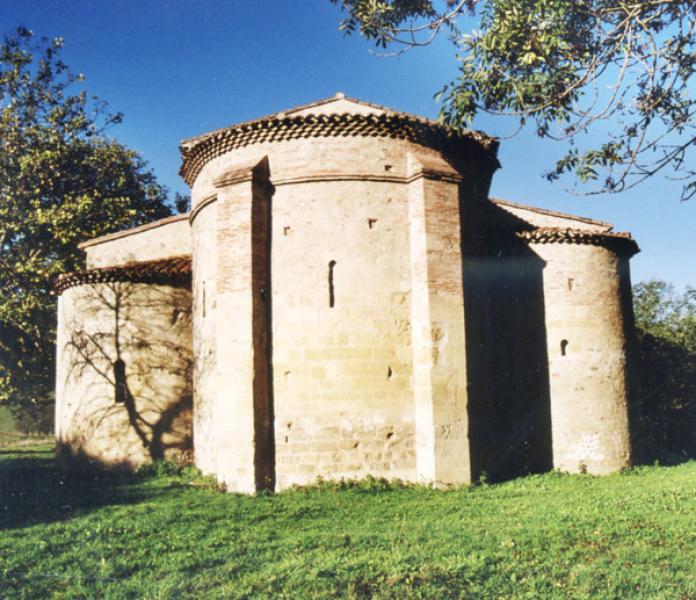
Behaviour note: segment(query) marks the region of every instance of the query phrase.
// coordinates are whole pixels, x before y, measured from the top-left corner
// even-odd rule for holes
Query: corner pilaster
[[[459,199],[460,174],[441,159],[409,155],[409,228],[411,272],[411,307],[416,439],[417,476],[421,481],[445,484],[470,483],[470,455],[468,431],[464,306],[462,279],[461,235]]]
[[[271,289],[270,259],[271,237],[271,200],[273,192],[267,157],[260,160],[237,166],[226,171],[214,181],[217,191],[216,262],[216,309],[217,321],[216,342],[218,386],[215,410],[218,446],[217,476],[232,491],[252,493],[260,489],[274,489],[273,401],[272,396]]]

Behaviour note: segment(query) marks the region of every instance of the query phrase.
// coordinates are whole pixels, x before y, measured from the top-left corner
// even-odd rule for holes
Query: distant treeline
[[[638,343],[637,400],[634,416],[637,459],[643,462],[659,461],[669,463],[696,457],[696,288],[689,287],[682,293],[676,292],[673,286],[657,279],[634,285],[634,305]]]

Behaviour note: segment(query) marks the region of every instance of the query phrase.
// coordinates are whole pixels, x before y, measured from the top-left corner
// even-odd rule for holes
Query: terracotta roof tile
[[[448,149],[497,162],[498,140],[480,132],[465,130],[457,130],[431,120],[402,113],[389,112],[384,114],[307,114],[286,116],[282,113],[235,125],[183,141],[180,146],[183,161],[179,174],[191,186],[205,164],[209,161],[227,152],[256,143],[274,142],[302,138],[333,137],[388,137],[407,140],[439,149]]]
[[[638,245],[629,233],[585,230],[581,229],[543,227],[530,230],[515,232],[518,238],[528,243],[546,244],[551,243],[585,244],[590,245],[604,246],[621,253],[632,255],[640,251]]]
[[[53,289],[57,295],[69,288],[85,284],[119,282],[162,284],[180,286],[191,286],[191,256],[177,256],[164,259],[136,262],[131,262],[116,266],[89,269],[81,271],[62,274],[53,281]]]

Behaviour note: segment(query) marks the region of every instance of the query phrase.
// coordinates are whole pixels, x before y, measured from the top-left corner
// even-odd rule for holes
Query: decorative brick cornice
[[[130,262],[122,265],[91,269],[59,275],[53,282],[54,292],[59,295],[67,289],[77,286],[87,284],[121,282],[142,283],[168,285],[179,287],[191,287],[191,256],[177,256],[162,259],[138,262]]]
[[[496,155],[499,141],[480,132],[454,129],[433,121],[399,113],[375,114],[344,114],[313,114],[293,116],[273,116],[236,125],[182,142],[180,149],[183,161],[179,174],[191,186],[205,164],[211,160],[230,151],[254,144],[296,139],[330,137],[384,137],[407,140],[421,145],[438,149],[449,154],[491,161],[498,167]]]
[[[530,244],[542,244],[559,243],[603,246],[618,253],[633,255],[640,251],[638,245],[629,233],[588,230],[568,228],[557,228],[543,227],[525,231],[515,232],[518,238]]]

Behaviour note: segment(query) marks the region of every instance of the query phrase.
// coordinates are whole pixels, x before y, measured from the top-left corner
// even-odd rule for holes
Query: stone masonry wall
[[[178,215],[138,227],[97,238],[81,245],[86,253],[86,268],[106,267],[135,261],[146,261],[191,254],[191,235],[187,215]]]
[[[194,239],[205,237],[212,226],[212,206],[219,205],[220,191],[212,182],[223,173],[260,160],[267,153],[273,186],[271,234],[273,406],[275,421],[275,468],[277,489],[313,481],[320,477],[353,478],[371,475],[417,480],[413,359],[411,248],[409,238],[409,195],[407,153],[416,152],[427,161],[440,157],[436,151],[398,140],[366,138],[300,140],[246,147],[210,161],[196,180],[192,196]],[[209,241],[194,241],[194,294],[198,303],[203,277],[198,265],[212,265],[214,253],[222,257],[224,239],[219,237],[217,250]],[[212,377],[197,370],[196,406],[210,404],[211,398],[202,398],[205,382]],[[206,343],[204,325],[197,314],[194,335],[197,357]],[[466,451],[456,450],[452,464],[467,464]],[[458,409],[466,438],[466,397]],[[219,303],[214,319],[233,319],[239,312],[221,314]],[[456,181],[451,198],[456,215],[458,196]],[[450,431],[450,424],[436,422],[436,431]],[[459,320],[464,320],[460,294],[456,309]],[[212,466],[212,462],[197,453],[197,463]],[[453,358],[449,368],[460,369],[460,362]],[[458,236],[458,220],[451,225]],[[202,248],[207,256],[196,256]],[[488,181],[477,189],[487,189]]]
[[[58,354],[56,400],[56,430],[59,456],[71,463],[88,461],[107,466],[133,468],[155,459],[175,457],[192,451],[191,426],[191,382],[192,372],[191,333],[191,299],[189,290],[170,286],[126,283],[84,284],[65,290],[58,300]]]
[[[627,358],[630,341],[626,319],[631,315],[630,284],[628,260],[603,247],[571,244],[532,244],[532,248],[546,263],[543,274],[546,311],[546,326],[549,367],[554,468],[572,472],[586,471],[598,474],[612,472],[630,464],[630,435],[628,417],[630,386]]]
[[[466,483],[484,474],[499,480],[553,467],[568,471],[611,472],[630,464],[629,402],[632,319],[628,258],[600,245],[603,237],[530,237],[526,232],[537,227],[608,232],[610,224],[487,199],[495,158],[467,159],[384,134],[339,135],[257,143],[255,124],[245,125],[250,143],[207,162],[192,185],[192,212],[83,243],[89,268],[192,255],[192,289],[161,284],[95,283],[66,288],[59,299],[56,423],[59,448],[64,458],[132,468],[154,459],[190,453],[195,439],[195,464],[234,491],[248,493],[329,479],[379,477],[445,484]],[[381,113],[381,108],[340,98],[293,111]]]
[[[206,232],[214,231],[217,215],[217,207],[215,202],[199,213],[191,224],[192,236],[192,259],[193,327],[193,354],[195,358],[193,372],[194,407],[193,432],[195,443],[195,456],[196,464],[205,474],[215,474],[217,470],[217,431],[215,419],[215,410],[217,399],[217,347],[216,338],[217,306],[216,283],[216,259],[217,237]]]

